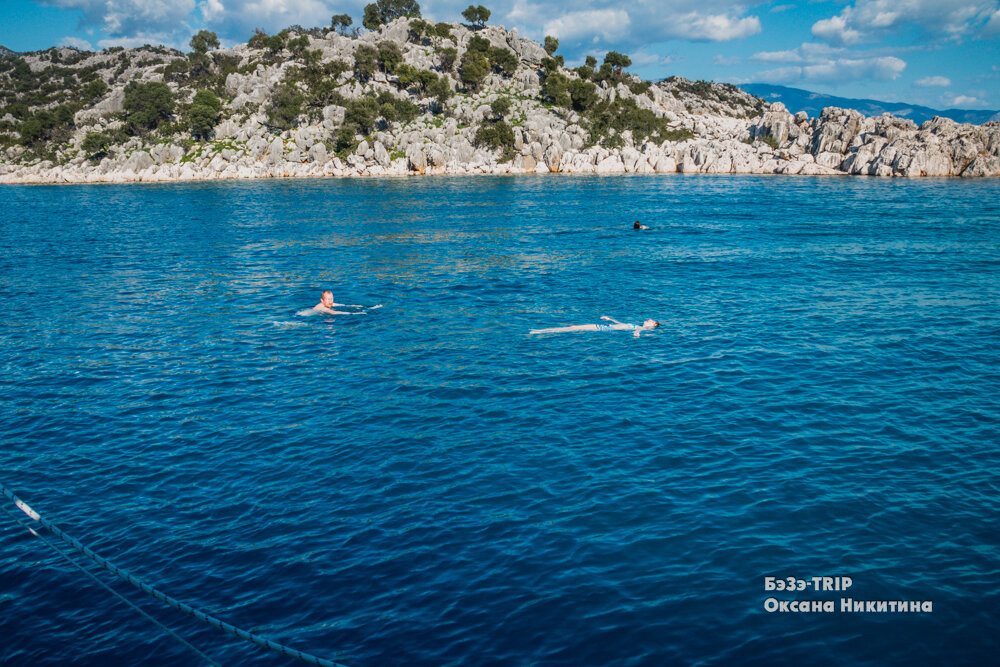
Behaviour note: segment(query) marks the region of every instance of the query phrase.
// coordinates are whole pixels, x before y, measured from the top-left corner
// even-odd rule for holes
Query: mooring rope
[[[17,523],[33,535],[41,540],[86,576],[137,612],[145,617],[169,635],[185,646],[209,664],[218,667],[222,667],[198,649],[189,642],[141,608],[99,579],[91,572],[75,561],[71,555],[12,513],[7,507],[2,507],[3,511]]]
[[[284,656],[294,658],[304,663],[321,667],[345,667],[340,664],[283,645],[232,625],[199,610],[168,595],[149,585],[97,554],[44,518],[0,483],[0,492],[11,501],[25,514],[44,528],[98,565],[156,599],[179,611],[185,613],[210,626]]]

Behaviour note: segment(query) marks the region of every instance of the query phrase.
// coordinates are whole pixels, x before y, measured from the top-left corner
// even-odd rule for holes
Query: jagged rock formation
[[[547,73],[542,64],[548,55],[540,45],[496,26],[476,31],[452,23],[450,41],[413,38],[409,20],[399,19],[379,30],[349,37],[330,31],[306,35],[309,49],[318,54],[319,66],[343,61],[344,68],[333,68],[331,103],[301,114],[289,129],[275,131],[272,115],[277,90],[307,91],[294,75],[306,65],[283,50],[280,58],[245,44],[214,52],[215,61],[228,63],[228,73],[220,77],[224,109],[207,142],[191,142],[191,134],[180,129],[124,138],[98,159],[81,149],[89,134],[122,130],[126,82],[164,81],[172,62],[185,58],[180,52],[158,48],[88,54],[65,48],[22,57],[34,73],[52,65],[52,51],[62,67],[88,68],[109,86],[105,93],[73,115],[73,128],[66,141],[46,158],[34,155],[14,140],[22,129],[20,120],[0,112],[0,133],[7,132],[7,147],[0,155],[0,183],[162,181],[241,178],[435,174],[582,173],[751,173],[768,174],[983,177],[1000,175],[1000,122],[973,127],[937,117],[918,128],[910,121],[889,116],[867,118],[856,112],[828,107],[819,118],[789,114],[780,103],[770,105],[732,86],[670,78],[649,87],[632,76],[598,81],[591,104],[621,102],[653,115],[668,131],[634,136],[639,130],[597,132],[595,118],[567,106],[542,104]],[[452,95],[445,104],[388,70],[361,77],[349,66],[367,49],[388,41],[398,45],[404,65],[441,75]],[[370,131],[357,134],[346,150],[333,139],[348,124],[350,101],[377,98],[403,101],[419,108],[416,118],[377,122]],[[474,36],[487,40],[491,48],[513,51],[517,62],[513,71],[492,71],[475,87],[464,87],[458,64]],[[480,130],[496,122],[493,103],[505,99],[512,142],[501,149],[484,142]],[[182,104],[189,104],[195,90],[168,79],[171,90]],[[577,70],[558,69],[570,83],[582,79]],[[441,45],[455,48],[450,67]]]
[[[885,176],[954,176],[979,177],[1000,175],[1000,122],[989,122],[980,126],[959,123],[938,116],[918,127],[912,121],[888,115],[866,117],[856,111],[831,107],[824,109],[819,119],[809,119],[803,112],[794,117],[777,102],[750,131],[753,137],[770,137],[779,150],[778,154],[791,160],[815,163],[846,174]]]

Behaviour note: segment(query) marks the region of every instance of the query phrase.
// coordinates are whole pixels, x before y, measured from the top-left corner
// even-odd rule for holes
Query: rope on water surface
[[[283,645],[225,622],[176,599],[147,584],[99,555],[42,517],[0,482],[0,491],[31,519],[98,565],[156,599],[173,608],[189,615],[210,626],[249,642],[285,656],[294,658],[304,663],[321,667],[344,667],[343,665]]]
[[[91,572],[75,561],[71,555],[48,539],[11,512],[8,508],[4,507],[3,511],[15,521],[33,535],[41,540],[60,555],[67,561],[98,585],[102,587],[134,610],[148,619],[209,664],[215,667],[221,666],[175,632],[129,600],[99,579]]]

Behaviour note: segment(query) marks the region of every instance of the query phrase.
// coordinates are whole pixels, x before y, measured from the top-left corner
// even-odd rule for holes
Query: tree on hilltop
[[[559,44],[559,40],[552,36],[546,36],[544,39],[544,49],[549,56],[553,55],[558,48]]]
[[[331,23],[331,28],[342,35],[345,33],[347,28],[351,26],[353,22],[349,14],[337,14],[332,16]]]
[[[628,56],[614,51],[609,51],[605,56],[604,63],[614,68],[616,74],[620,74],[623,68],[631,67],[632,61]]]
[[[204,54],[211,49],[216,49],[220,47],[220,42],[216,33],[205,30],[201,30],[191,38],[190,43],[191,48],[195,53]]]
[[[401,17],[420,18],[420,6],[416,0],[378,0],[365,6],[362,23],[364,27],[370,30],[378,30],[381,26]]]
[[[462,12],[462,16],[477,30],[483,28],[491,15],[491,11],[483,5],[476,6],[470,5]]]

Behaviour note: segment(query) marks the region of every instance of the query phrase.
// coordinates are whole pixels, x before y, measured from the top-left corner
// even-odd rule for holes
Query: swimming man
[[[639,337],[642,332],[651,331],[661,325],[658,321],[651,319],[645,320],[642,325],[638,325],[627,323],[622,323],[608,316],[600,316],[602,320],[610,321],[613,324],[589,324],[530,330],[531,334],[555,333],[585,331],[633,331],[633,336]]]
[[[333,295],[331,290],[324,290],[321,295],[321,299],[319,303],[310,309],[298,312],[300,315],[309,314],[316,312],[334,315],[356,315],[367,314],[363,311],[359,312],[339,311],[332,309],[336,306],[359,308],[364,307],[360,305],[344,304],[335,303],[333,299]]]

